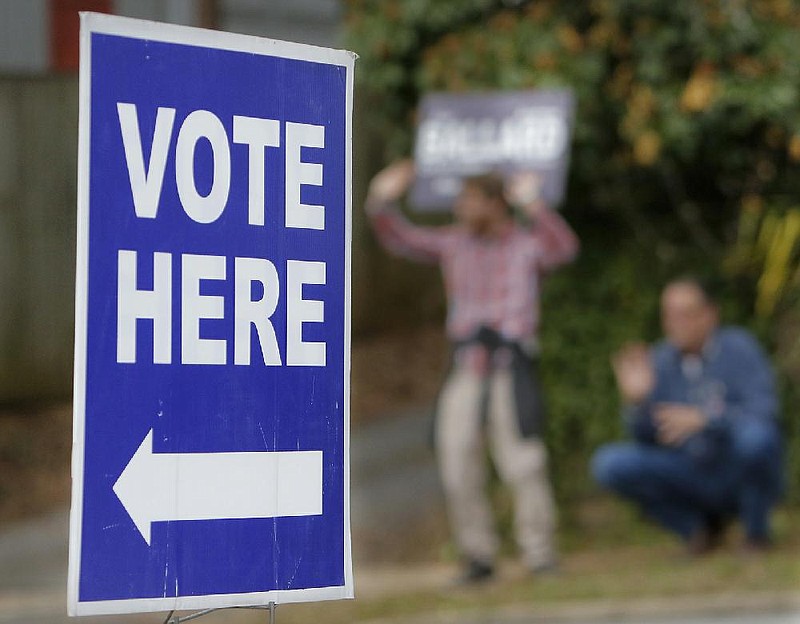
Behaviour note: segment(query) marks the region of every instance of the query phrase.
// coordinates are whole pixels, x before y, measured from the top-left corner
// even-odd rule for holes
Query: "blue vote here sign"
[[[349,511],[349,428],[351,176],[351,121],[354,56],[348,52],[95,14],[81,14],[79,171],[73,467],[68,606],[71,615],[244,606],[353,597]]]

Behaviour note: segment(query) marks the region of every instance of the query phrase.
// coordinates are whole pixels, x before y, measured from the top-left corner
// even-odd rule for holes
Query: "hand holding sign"
[[[408,189],[413,181],[415,176],[414,162],[409,159],[403,159],[393,163],[374,176],[369,188],[367,206],[371,207],[399,200]]]
[[[541,212],[547,208],[547,204],[541,196],[542,184],[542,178],[537,172],[523,172],[510,175],[506,182],[506,195],[509,203],[519,208],[529,217],[535,219]]]

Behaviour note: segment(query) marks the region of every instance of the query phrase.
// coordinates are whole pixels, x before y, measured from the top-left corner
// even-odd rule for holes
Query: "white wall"
[[[112,4],[114,14],[123,16],[192,26],[200,26],[200,0],[114,0]]]
[[[49,62],[49,33],[47,0],[0,0],[0,72],[13,73],[33,73],[45,71]]]
[[[218,29],[328,47],[340,47],[341,34],[342,0],[218,0],[219,23]]]

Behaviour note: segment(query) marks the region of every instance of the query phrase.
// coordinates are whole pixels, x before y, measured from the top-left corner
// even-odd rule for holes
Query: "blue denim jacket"
[[[700,357],[693,362],[666,341],[656,344],[650,352],[656,378],[655,386],[648,398],[639,405],[626,407],[624,414],[627,424],[633,436],[642,443],[658,444],[653,419],[653,407],[660,403],[677,403],[697,406],[708,418],[708,426],[685,441],[681,448],[700,463],[714,462],[724,455],[729,431],[742,419],[775,419],[778,411],[778,403],[772,369],[764,352],[753,336],[744,329],[736,327],[724,327],[718,329],[709,340]]]

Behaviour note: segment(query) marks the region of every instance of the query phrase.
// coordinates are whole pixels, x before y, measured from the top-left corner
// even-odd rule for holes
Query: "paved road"
[[[411,618],[383,620],[380,624],[579,624],[800,624],[800,607],[796,607],[777,611],[748,611],[735,614],[729,610],[703,615],[689,615],[683,613],[672,616],[664,615],[636,615],[631,612],[622,611],[612,615],[608,613],[609,609],[601,605],[590,605],[542,610],[538,610],[532,605],[476,613],[446,612]]]
[[[587,619],[580,622],[587,624],[716,624],[798,624],[800,620],[800,613],[782,613],[780,614],[749,614],[745,616],[719,616],[688,619],[684,616],[672,619],[615,619],[607,620]],[[497,624],[531,624],[532,620],[527,618],[516,620],[496,620]],[[423,624],[421,621],[415,624]]]
[[[797,624],[800,620],[800,614],[795,613],[787,613],[755,615],[751,614],[740,616],[726,616],[710,618],[699,618],[683,619],[679,620],[683,624]],[[673,622],[677,624],[678,620],[662,620],[654,620],[642,621],[641,624],[667,624]]]

